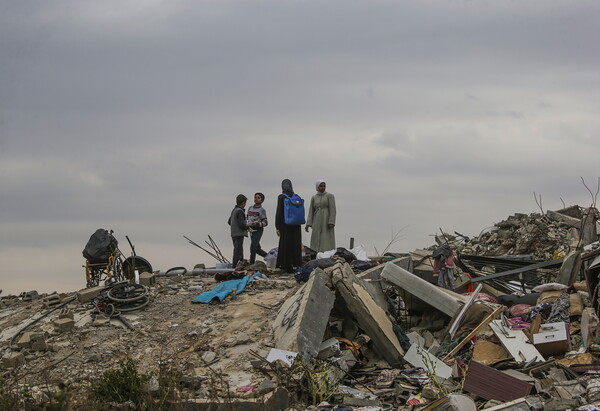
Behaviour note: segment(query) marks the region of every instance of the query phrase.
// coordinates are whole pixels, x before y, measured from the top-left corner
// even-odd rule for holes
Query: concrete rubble
[[[20,389],[48,391],[47,370],[51,370],[54,385],[67,384],[73,392],[86,393],[95,378],[127,358],[134,359],[143,373],[167,366],[177,371],[176,399],[169,405],[175,409],[280,410],[525,410],[600,409],[600,366],[599,299],[600,250],[597,209],[574,206],[560,210],[510,216],[471,238],[456,232],[437,235],[431,247],[404,253],[390,253],[359,262],[333,257],[333,265],[313,270],[305,283],[261,265],[229,269],[180,270],[176,274],[143,273],[138,277],[148,291],[148,300],[140,308],[121,312],[106,309],[93,313],[102,286],[67,294],[39,294],[35,291],[0,297],[0,347],[2,356],[0,380],[17,376]],[[456,265],[456,285],[453,291],[438,286],[433,254],[444,243],[451,247]],[[228,280],[232,284],[225,298],[197,300],[199,293],[210,293],[215,287],[226,288]],[[155,377],[148,385],[148,392],[159,393],[161,380]],[[70,409],[83,407],[83,395],[71,398]]]

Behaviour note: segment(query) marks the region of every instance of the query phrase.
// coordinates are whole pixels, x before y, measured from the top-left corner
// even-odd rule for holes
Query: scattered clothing
[[[434,260],[433,274],[438,274],[438,281],[437,285],[442,288],[450,290],[455,290],[455,278],[454,274],[455,270],[454,263],[454,259],[452,251],[448,245],[444,244],[432,252],[432,257]]]
[[[552,304],[552,308],[548,317],[545,323],[564,322],[570,322],[570,299],[569,294],[564,293]]]
[[[222,282],[209,291],[203,292],[192,300],[192,303],[209,303],[214,300],[221,301],[231,294],[232,294],[235,289],[236,294],[240,294],[245,288],[248,283],[253,281],[253,276],[245,276],[242,278]]]

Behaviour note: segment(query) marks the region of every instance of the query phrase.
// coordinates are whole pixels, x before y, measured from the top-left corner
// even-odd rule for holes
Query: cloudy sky
[[[391,251],[403,252],[431,245],[438,229],[472,235],[514,213],[539,211],[532,193],[541,195],[543,209],[560,209],[564,204],[590,206],[592,198],[580,178],[595,192],[600,174],[600,3],[594,0],[459,1],[254,0],[224,1],[150,0],[60,1],[0,0],[0,285],[3,295],[36,289],[40,292],[80,290],[84,285],[82,249],[96,228],[113,229],[124,253],[131,253],[125,235],[133,241],[138,254],[149,260],[156,270],[216,261],[187,242],[183,234],[202,244],[211,235],[227,255],[232,251],[227,220],[237,193],[265,192],[268,217],[273,217],[282,178],[291,178],[298,193],[309,200],[318,178],[325,179],[338,204],[337,245],[348,246],[351,236],[371,254],[386,247],[394,233],[403,232]],[[262,239],[266,250],[277,245],[272,225]]]

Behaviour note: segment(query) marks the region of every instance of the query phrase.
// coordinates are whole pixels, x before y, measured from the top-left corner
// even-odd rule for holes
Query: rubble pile
[[[164,400],[165,373],[170,374],[169,398],[158,409],[299,410],[527,410],[600,409],[600,335],[598,331],[600,255],[596,210],[573,207],[541,214],[514,214],[471,240],[460,234],[438,236],[436,246],[408,253],[391,253],[358,262],[335,256],[323,267],[309,260],[297,278],[268,269],[264,263],[230,269],[179,269],[139,274],[139,284],[120,283],[106,287],[87,288],[71,294],[38,295],[35,291],[0,298],[2,369],[0,391],[0,405],[12,388],[27,394],[29,408],[50,403],[67,387],[71,396],[64,409],[83,409],[101,401],[93,388],[99,377],[130,359],[148,378],[143,387],[155,404]],[[130,401],[102,402],[104,408],[150,408]],[[450,269],[456,283],[437,286],[439,271]],[[440,245],[455,253],[440,253]]]
[[[463,253],[467,254],[491,256],[512,255],[532,255],[535,259],[548,260],[559,255],[567,255],[578,246],[582,234],[583,220],[585,211],[576,205],[562,210],[554,211],[548,211],[544,214],[536,213],[527,214],[517,213],[483,230],[478,237],[471,238],[458,234],[454,236],[446,235],[446,240]]]

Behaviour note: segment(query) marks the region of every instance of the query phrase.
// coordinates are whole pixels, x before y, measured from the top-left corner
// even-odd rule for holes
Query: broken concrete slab
[[[414,296],[430,305],[452,318],[460,309],[463,303],[466,302],[466,298],[458,294],[450,292],[445,292],[438,287],[399,267],[393,264],[387,263],[382,272],[382,278],[402,289]]]
[[[335,294],[326,287],[326,274],[320,269],[316,269],[305,284],[297,291],[295,295],[287,300],[281,307],[273,325],[276,349],[297,352],[303,357],[316,357],[328,324],[329,316],[335,300]]]
[[[399,366],[404,352],[396,335],[393,329],[393,325],[386,313],[374,300],[367,290],[364,282],[356,277],[350,266],[346,263],[343,264],[337,263],[331,271],[331,279],[332,283],[340,293],[350,311],[356,319],[360,327],[371,337],[376,352],[392,366]],[[392,264],[392,267],[400,268]]]
[[[33,291],[25,292],[21,293],[21,297],[23,301],[33,301],[39,299],[40,297],[39,293],[35,290],[31,290]]]
[[[46,334],[37,332],[38,333],[31,333],[29,337],[30,337],[30,349],[33,351],[45,351],[49,348],[48,347],[45,340],[45,335]]]
[[[24,332],[17,341],[16,344],[19,348],[29,348],[31,343],[31,338],[32,332]]]
[[[318,358],[325,359],[331,357],[340,353],[340,345],[339,341],[335,338],[330,338],[329,340],[323,341],[319,348]]]
[[[375,266],[356,275],[358,278],[365,281],[366,287],[370,294],[376,302],[383,310],[387,311],[389,309],[387,300],[382,288],[381,281],[381,274],[384,268],[383,264]],[[400,257],[388,262],[403,268],[407,269],[412,266],[410,257]]]
[[[546,216],[555,221],[566,224],[567,226],[576,228],[581,230],[582,223],[581,219],[572,217],[558,212],[557,211],[547,210],[546,212]]]
[[[16,368],[25,363],[25,358],[23,354],[19,352],[9,352],[2,357],[2,363],[5,368]]]
[[[139,284],[143,285],[147,287],[150,287],[156,284],[156,274],[147,272],[142,272],[144,273],[139,274]]]
[[[89,302],[104,290],[107,287],[101,286],[96,286],[98,287],[87,288],[80,290],[76,293],[77,299],[79,303],[85,303]]]
[[[57,294],[49,294],[51,295],[45,296],[42,300],[42,305],[46,308],[48,308],[59,304],[62,302],[61,297]]]
[[[561,266],[559,272],[557,276],[556,282],[562,284],[569,286],[572,284],[579,273],[581,268],[581,250],[576,250],[571,253],[565,257]]]
[[[54,324],[57,330],[62,332],[72,330],[75,326],[75,321],[69,318],[62,318],[54,321]]]
[[[591,244],[597,240],[597,228],[596,224],[597,220],[597,209],[591,207],[584,210],[582,220],[583,224],[582,231],[582,239],[583,245]]]

